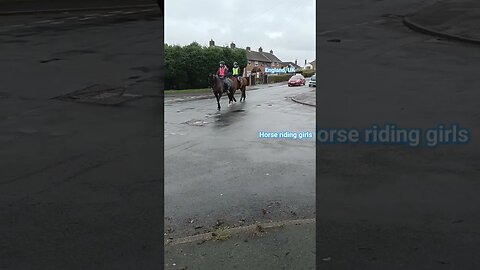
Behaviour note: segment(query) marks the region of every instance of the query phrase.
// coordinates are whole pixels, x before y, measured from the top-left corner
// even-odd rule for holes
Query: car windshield
[[[300,75],[295,75],[290,78],[292,79],[300,79],[303,77]]]

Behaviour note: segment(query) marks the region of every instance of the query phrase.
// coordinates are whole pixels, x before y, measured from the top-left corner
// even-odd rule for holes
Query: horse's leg
[[[234,96],[235,90],[232,90],[232,91],[231,95],[234,102],[238,102],[237,101]]]
[[[220,102],[221,92],[219,95],[219,93],[215,91],[214,93],[217,101],[218,109],[219,111],[221,108],[220,104],[219,100]]]
[[[229,104],[230,104],[232,103],[234,99],[232,91],[232,89],[228,90],[227,89],[227,94],[229,98]]]

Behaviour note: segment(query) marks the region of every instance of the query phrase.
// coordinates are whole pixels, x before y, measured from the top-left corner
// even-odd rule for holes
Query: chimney
[[[263,51],[262,47],[259,47],[258,52],[263,52]]]
[[[247,45],[246,50],[250,52],[251,50],[252,49],[248,46]]]
[[[297,59],[295,59],[295,65],[297,65]]]
[[[270,50],[270,54],[273,54],[273,50]]]
[[[212,47],[216,46],[215,45],[215,43],[213,39],[211,39],[210,43],[209,41],[209,46]]]
[[[307,64],[307,60],[305,58],[305,67]]]
[[[234,44],[233,41],[230,45],[230,47],[233,48],[231,49],[236,48],[235,42]]]

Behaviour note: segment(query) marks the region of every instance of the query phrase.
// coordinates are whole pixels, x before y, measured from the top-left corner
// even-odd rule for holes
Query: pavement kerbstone
[[[315,269],[315,241],[311,241],[316,235],[315,219],[307,219],[263,224],[259,228],[254,225],[245,228],[233,228],[228,240],[219,240],[205,239],[201,236],[193,241],[182,241],[165,245],[165,269],[230,269],[234,268],[243,269],[286,269]]]
[[[311,91],[297,95],[298,96],[291,97],[292,101],[305,105],[316,107],[316,90],[311,90]]]
[[[471,0],[455,0],[457,1],[443,2],[439,2],[418,11],[410,16],[406,16],[403,21],[406,26],[416,31],[455,40],[473,43],[480,44],[480,28],[477,27],[480,25],[480,2]]]

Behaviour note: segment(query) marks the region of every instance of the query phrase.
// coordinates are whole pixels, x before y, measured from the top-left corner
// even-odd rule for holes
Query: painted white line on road
[[[54,20],[43,20],[41,21],[33,22],[37,24],[48,23],[52,22]]]
[[[75,16],[73,17],[68,17],[64,19],[71,20],[77,19],[80,17]]]
[[[334,31],[332,30],[326,30],[328,31],[324,31],[317,34],[318,35],[322,35],[326,34],[331,33]]]
[[[83,21],[92,19],[92,17],[87,17],[83,18],[80,18],[79,21]]]
[[[56,22],[52,22],[49,24],[53,25],[62,24],[65,22],[63,21],[57,21]]]

